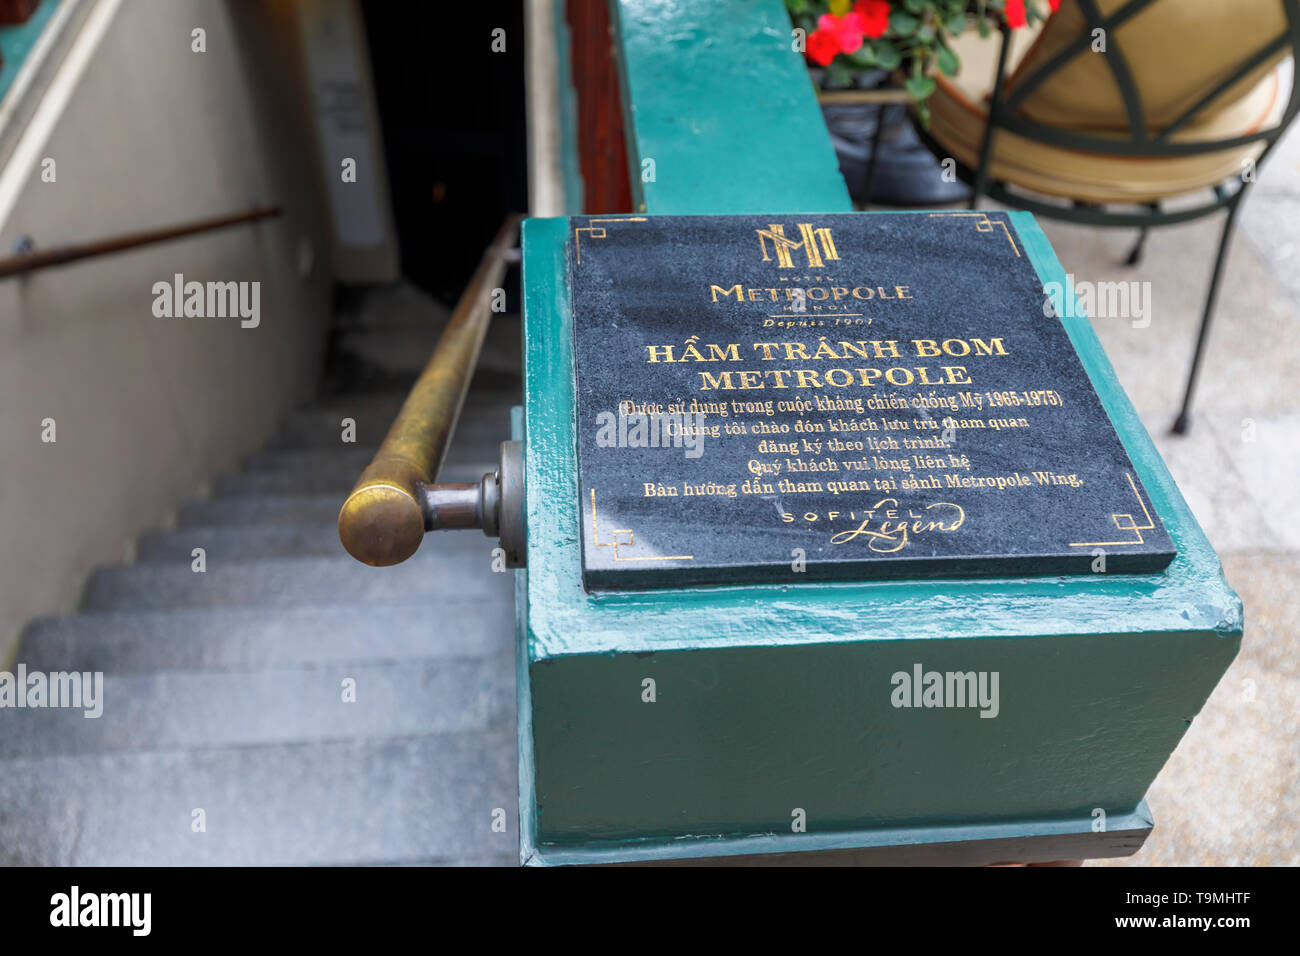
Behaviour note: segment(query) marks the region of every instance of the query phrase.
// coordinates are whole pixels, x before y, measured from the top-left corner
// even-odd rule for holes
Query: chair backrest
[[[1300,84],[1292,83],[1289,98],[1277,123],[1225,138],[1188,136],[1188,125],[1201,124],[1241,100],[1283,59],[1300,55],[1300,0],[1064,0],[1011,76],[999,77],[997,101],[992,108],[994,125],[1055,145],[1096,152],[1162,156],[1204,153],[1259,140],[1274,141],[1300,108]]]

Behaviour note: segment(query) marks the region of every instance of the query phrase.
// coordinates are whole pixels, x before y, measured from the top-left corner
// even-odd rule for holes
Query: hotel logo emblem
[[[831,229],[827,227],[816,228],[810,223],[799,223],[798,227],[801,239],[797,241],[785,235],[784,226],[780,224],[772,224],[766,229],[756,229],[765,262],[773,261],[769,255],[769,240],[776,255],[776,259],[780,268],[795,268],[792,251],[802,249],[807,258],[808,268],[822,268],[826,262],[839,260],[832,238]]]

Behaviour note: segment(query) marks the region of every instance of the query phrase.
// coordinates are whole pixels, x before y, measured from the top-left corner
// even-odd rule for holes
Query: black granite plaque
[[[1175,549],[1046,295],[1016,229],[1003,213],[928,213],[695,217],[608,217],[572,219],[568,254],[573,310],[584,581],[588,587],[642,587],[755,581],[1162,570]]]

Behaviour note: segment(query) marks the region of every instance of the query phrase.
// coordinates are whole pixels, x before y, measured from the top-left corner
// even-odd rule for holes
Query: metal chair
[[[1096,0],[1077,0],[1073,16],[1081,17],[1084,28],[1034,68],[1007,78],[1011,31],[1002,27],[996,72],[976,164],[955,156],[958,174],[972,186],[970,208],[975,209],[982,194],[1010,207],[1028,210],[1048,218],[1101,226],[1137,227],[1141,232],[1126,262],[1137,265],[1150,228],[1190,221],[1226,208],[1227,214],[1221,233],[1182,405],[1172,430],[1181,435],[1189,429],[1191,403],[1213,313],[1227,247],[1241,203],[1260,165],[1300,109],[1300,84],[1294,81],[1279,120],[1269,127],[1222,137],[1186,138],[1200,115],[1273,61],[1288,54],[1300,62],[1300,0],[1279,0],[1286,27],[1231,66],[1219,82],[1195,95],[1190,104],[1152,124],[1129,59],[1142,51],[1126,50],[1115,36],[1117,29],[1157,1],[1129,0],[1104,13]],[[1113,208],[1115,203],[1053,190],[1071,203],[1066,206],[1020,191],[1027,187],[1009,175],[997,176],[992,166],[997,136],[1009,133],[1031,143],[1099,157],[1125,157],[1159,161],[1207,155],[1262,143],[1262,151],[1238,174],[1202,187],[1213,194],[1203,202],[1186,208],[1162,209],[1163,200],[1186,192],[1182,188],[1129,205],[1137,208]],[[1102,56],[1122,99],[1127,128],[1102,132],[1046,122],[1025,115],[1024,106],[1048,81],[1057,80],[1079,56]],[[938,155],[954,157],[954,147],[933,129],[921,132]],[[1091,52],[1096,29],[1111,37],[1103,52]],[[1032,187],[1042,194],[1042,178]]]

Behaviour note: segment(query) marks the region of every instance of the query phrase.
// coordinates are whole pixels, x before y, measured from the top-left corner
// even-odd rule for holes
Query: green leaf
[[[923,100],[915,104],[916,111],[923,128],[928,129],[930,125],[931,112],[928,100]]]
[[[864,44],[863,47],[854,53],[845,55],[850,63],[855,67],[862,69],[868,69],[878,67],[879,63],[873,48],[870,44]]]
[[[903,37],[909,36],[916,31],[920,23],[918,18],[900,10],[896,10],[891,13],[889,23],[891,31],[897,36]]]
[[[955,76],[960,66],[960,62],[957,56],[951,49],[946,46],[942,46],[938,49],[936,64],[940,72],[949,77]]]
[[[931,76],[922,75],[918,76],[911,76],[906,79],[904,85],[909,94],[918,102],[926,100],[934,91],[937,82]]]
[[[851,86],[853,81],[853,72],[842,56],[837,56],[831,63],[827,69],[827,86],[833,88]]]
[[[960,36],[964,31],[969,21],[964,10],[950,16],[944,23],[944,30],[952,37]]]
[[[872,46],[875,56],[877,65],[882,69],[890,71],[897,69],[901,63],[901,55],[898,49],[891,41],[884,38],[872,41]]]
[[[926,0],[904,0],[903,5],[907,11],[918,16],[924,13],[926,5]]]

